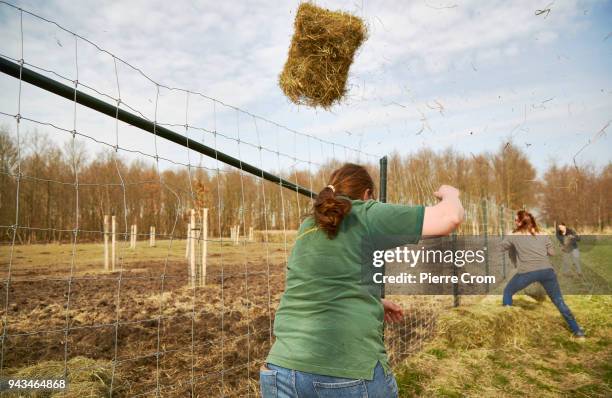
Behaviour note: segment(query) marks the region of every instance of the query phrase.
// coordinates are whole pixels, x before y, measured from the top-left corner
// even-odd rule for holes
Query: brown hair
[[[531,213],[524,210],[519,210],[516,215],[516,219],[518,220],[518,224],[516,228],[515,228],[513,232],[521,232],[526,231],[533,235],[539,232],[539,229],[536,222],[535,217]]]
[[[321,190],[314,202],[313,209],[313,216],[318,227],[326,233],[329,239],[333,239],[337,235],[340,223],[346,215],[350,212],[352,205],[348,199],[360,199],[366,190],[374,191],[374,183],[370,175],[364,167],[356,164],[347,163],[332,173],[328,185]]]

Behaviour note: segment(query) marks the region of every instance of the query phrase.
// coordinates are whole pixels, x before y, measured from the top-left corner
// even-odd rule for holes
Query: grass
[[[575,288],[569,284],[584,284],[584,280],[570,276],[560,278],[561,287],[566,293],[565,300],[588,336],[586,341],[580,342],[573,338],[563,319],[549,299],[539,302],[527,296],[517,296],[513,308],[501,307],[501,296],[464,297],[460,307],[442,314],[438,320],[435,335],[421,351],[404,362],[395,369],[401,397],[612,397],[612,319],[611,315],[612,301],[609,289],[603,291],[606,295],[567,295]],[[612,270],[609,260],[612,255],[612,246],[608,241],[583,249],[582,256],[586,280],[593,280],[597,275],[599,283],[610,284]]]
[[[102,272],[104,267],[104,244],[100,243],[79,243],[75,245],[68,243],[59,244],[55,243],[45,244],[15,245],[11,260],[11,245],[0,245],[0,271],[6,271],[11,262],[11,269],[21,271],[34,270],[63,271],[69,269],[73,266],[76,273]],[[246,257],[248,261],[264,261],[267,254],[271,262],[281,262],[285,260],[285,244],[281,236],[271,237],[267,245],[261,242],[261,237],[256,234],[256,242],[243,242],[235,246],[227,237],[221,242],[217,239],[208,242],[208,265],[217,265],[221,262],[225,265],[243,265]],[[129,242],[122,240],[116,242],[117,258],[117,268],[138,266],[142,264],[145,268],[147,263],[165,261],[175,262],[184,261],[187,265],[188,261],[185,257],[186,239],[166,240],[158,239],[155,247],[150,247],[147,239],[138,241],[135,249],[129,249]],[[293,231],[288,231],[287,251],[291,248],[293,237]]]
[[[584,283],[576,277],[561,278],[560,280],[568,304],[588,335],[586,342],[579,342],[573,339],[561,316],[549,300],[538,302],[526,296],[517,296],[514,308],[502,308],[500,296],[476,297],[463,297],[461,307],[442,313],[436,323],[434,337],[418,352],[395,368],[401,397],[612,397],[612,320],[610,316],[612,295],[569,295],[568,283]],[[80,243],[75,246],[68,244],[15,245],[11,271],[40,270],[40,274],[68,267],[74,258],[75,272],[101,272],[103,268],[103,245],[99,243]],[[283,263],[286,255],[284,243],[277,240],[267,246],[259,242],[236,246],[228,242],[209,242],[209,263],[240,266],[246,261],[262,262],[267,254],[272,263]],[[117,243],[122,266],[129,268],[146,268],[148,263],[166,260],[186,263],[184,240],[167,241],[158,239],[156,247],[150,248],[147,241],[139,241],[135,249],[129,249],[127,242]],[[582,259],[586,276],[609,283],[612,272],[609,261],[612,251],[611,244],[599,244],[591,247],[583,246]],[[0,246],[1,270],[6,271],[9,261],[10,246]],[[415,297],[403,296],[407,304],[415,304]],[[105,383],[93,385],[103,389]]]
[[[527,297],[518,297],[513,308],[500,307],[501,297],[490,296],[462,308],[455,309],[440,317],[437,336],[420,352],[409,359],[395,370],[402,397],[434,396],[439,397],[606,397],[612,395],[612,351],[610,346],[612,335],[610,312],[612,296],[569,296],[565,299],[588,334],[588,338],[583,343],[574,339],[557,310],[550,302],[539,303]]]

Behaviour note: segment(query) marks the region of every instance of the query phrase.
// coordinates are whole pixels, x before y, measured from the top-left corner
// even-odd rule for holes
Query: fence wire
[[[217,149],[219,138],[235,144],[240,161],[245,148],[255,149],[261,170],[272,168],[313,190],[326,181],[325,165],[312,159],[311,142],[318,142],[322,154],[341,162],[364,157],[376,160],[378,156],[300,132],[199,93],[161,85],[130,64],[83,37],[32,13],[1,1],[0,5],[15,8],[22,22],[24,14],[55,25],[74,37],[74,78],[24,60],[23,25],[21,21],[21,58],[2,57],[51,75],[73,86],[75,94],[71,108],[73,125],[65,126],[23,114],[20,78],[16,113],[0,110],[0,116],[15,122],[18,156],[15,169],[1,170],[2,175],[15,181],[15,221],[0,228],[11,232],[7,271],[3,286],[5,292],[0,375],[13,374],[26,367],[61,363],[62,372],[53,376],[65,378],[80,372],[108,371],[108,396],[188,395],[227,396],[257,396],[256,373],[271,343],[273,314],[284,280],[284,272],[296,223],[307,213],[308,199],[287,194],[280,183],[275,193],[271,184],[255,180],[239,169],[240,200],[234,209],[225,196],[237,187],[231,185],[234,171],[223,167],[217,158],[211,168],[186,147],[186,163],[160,154],[161,142],[153,128],[153,152],[128,147],[119,142],[124,126],[118,118],[119,108],[128,110],[148,120],[144,112],[123,99],[119,62],[137,71],[156,88],[152,125],[184,129],[184,135],[193,141],[195,132]],[[70,173],[59,178],[24,173],[21,166],[23,123],[64,134],[70,142]],[[24,219],[19,211],[23,182],[35,185],[57,186],[74,198],[66,202],[73,207],[72,225],[36,225]],[[102,139],[80,126],[76,91],[84,88],[115,104],[114,141]],[[83,41],[112,57],[116,93],[105,92],[79,79],[79,47]],[[172,203],[165,229],[156,227],[156,249],[146,247],[147,234],[131,195],[134,190],[150,189],[161,203]],[[78,155],[81,141],[107,149],[117,181],[96,181],[89,176],[82,178],[88,163]],[[161,89],[185,93],[184,124],[160,121],[159,98]],[[118,190],[115,210],[105,207],[93,224],[83,218],[90,210],[89,203],[83,208],[84,189]],[[189,266],[180,254],[189,244],[201,253],[203,241],[210,245],[211,252],[205,284],[194,284]],[[213,236],[196,235],[193,226],[183,235],[189,212],[200,204],[212,209]],[[205,97],[212,105],[213,129],[195,125],[190,119],[191,96]],[[133,180],[121,154],[152,162],[155,178]],[[261,203],[261,226],[256,239],[246,234],[253,221],[247,201],[247,180]],[[116,267],[108,271],[102,268],[100,240],[110,234],[117,240]],[[237,117],[234,136],[217,130],[217,106],[232,109]],[[175,186],[165,180],[168,166],[186,170],[186,185]],[[216,190],[201,198],[195,184],[216,175]],[[276,129],[277,148],[265,146],[259,124]],[[100,225],[102,214],[112,214],[117,217],[116,232],[85,226]],[[35,261],[15,262],[17,251],[31,259],[40,247],[43,257]],[[37,321],[27,318],[39,308],[32,306],[38,299],[46,307]],[[68,262],[61,261],[63,250],[50,254],[62,245],[69,234]],[[293,140],[293,154],[281,148],[288,132]],[[25,344],[43,348],[27,355],[18,349]],[[227,239],[230,226],[239,225],[238,239]],[[243,128],[254,130],[255,142],[242,137]],[[149,250],[157,250],[153,258],[147,255],[144,267],[138,257]],[[82,353],[95,362],[78,362]],[[302,148],[297,138],[305,138],[308,147]],[[61,334],[61,344],[56,347],[52,341]],[[275,158],[277,165],[270,167],[266,159]],[[269,197],[277,204],[279,209],[270,208]],[[136,225],[139,232],[128,231],[128,225]],[[46,243],[39,244],[42,233],[47,235]],[[337,156],[336,148],[342,148],[343,159]],[[287,209],[293,214],[289,225]]]
[[[68,127],[27,115],[22,108],[22,81],[20,77],[16,113],[0,109],[0,116],[14,122],[17,154],[14,169],[0,170],[0,174],[15,181],[15,223],[0,222],[0,229],[8,233],[6,270],[3,284],[2,344],[0,358],[0,376],[13,375],[28,367],[61,364],[62,372],[53,376],[69,377],[80,372],[104,372],[108,396],[257,396],[257,371],[273,341],[273,314],[283,289],[286,266],[297,226],[310,210],[310,199],[263,180],[263,170],[270,171],[314,192],[325,186],[329,172],[341,162],[360,161],[373,168],[380,156],[355,148],[309,135],[198,92],[162,84],[106,49],[50,20],[0,0],[0,5],[17,11],[20,22],[20,58],[3,57],[73,85],[75,95],[71,104],[72,124]],[[447,297],[400,297],[406,316],[401,324],[387,326],[387,346],[394,364],[421,348],[434,331],[437,315],[452,304]],[[74,38],[74,74],[73,78],[24,60],[23,14],[39,22],[51,24]],[[66,135],[70,143],[70,173],[52,178],[23,172],[23,122]],[[61,187],[73,217],[53,225],[37,225],[22,215],[23,188],[25,183]],[[389,202],[432,205],[437,182],[429,175],[410,173],[399,162],[390,161]],[[80,125],[77,90],[86,89],[116,105],[113,140],[105,140]],[[79,79],[79,48],[89,45],[112,59],[116,92],[111,94]],[[200,134],[199,141],[222,151],[220,140],[232,143],[241,162],[250,150],[262,173],[260,179],[224,166],[218,157],[208,164],[188,146]],[[120,144],[121,132],[128,128],[118,118],[120,108],[143,117],[150,111],[153,115],[152,152]],[[137,72],[155,89],[155,98],[148,112],[125,101],[125,88],[118,64]],[[115,182],[101,181],[103,176],[87,174],[87,163],[78,155],[81,142],[107,150]],[[187,138],[186,163],[161,154],[166,142],[157,138],[158,126],[180,129]],[[159,103],[162,91],[184,93],[184,122],[166,121]],[[154,177],[134,180],[122,154],[153,165]],[[205,100],[212,112],[212,128],[199,125],[191,113],[194,98]],[[110,236],[118,240],[111,270],[103,268],[101,241]],[[100,203],[88,203],[89,189],[116,190],[117,204],[100,198]],[[149,205],[159,206],[151,218],[142,216],[150,209],[132,193],[146,190],[151,196]],[[219,128],[218,108],[234,113],[235,123]],[[154,225],[156,244],[146,244],[152,233],[127,231],[134,224],[138,231]],[[118,219],[111,232],[101,226],[105,214]],[[477,220],[483,220],[473,198],[466,209]],[[210,236],[204,235],[203,208],[209,209]],[[68,264],[61,261],[66,234],[69,238]],[[483,228],[483,221],[476,221],[469,231],[476,232]],[[171,167],[184,173],[170,179],[168,171]],[[504,230],[502,223],[485,228]],[[192,212],[200,226],[191,225]],[[505,211],[493,206],[486,211]]]

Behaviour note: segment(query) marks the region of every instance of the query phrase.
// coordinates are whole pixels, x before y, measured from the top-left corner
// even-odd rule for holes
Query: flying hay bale
[[[338,101],[345,95],[348,72],[355,53],[367,36],[367,30],[363,22],[360,18],[344,12],[326,10],[309,3],[302,3],[299,7],[295,18],[294,31],[287,60],[279,77],[279,85],[285,94],[294,104],[328,108]]]

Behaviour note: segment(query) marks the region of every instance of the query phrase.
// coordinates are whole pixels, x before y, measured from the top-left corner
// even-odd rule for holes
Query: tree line
[[[16,226],[16,240],[20,243],[67,241],[72,240],[76,231],[78,241],[96,241],[102,238],[104,215],[116,215],[118,232],[127,232],[132,224],[138,225],[138,231],[144,234],[154,225],[160,238],[185,237],[190,208],[209,208],[209,231],[212,236],[229,236],[231,226],[241,225],[242,234],[251,226],[258,230],[294,230],[310,210],[309,198],[229,167],[213,170],[196,167],[175,167],[158,171],[154,162],[139,160],[128,161],[112,150],[91,154],[78,141],[61,146],[35,130],[23,134],[19,147],[8,128],[0,128],[0,215],[1,241],[11,241]],[[518,146],[507,142],[495,152],[468,156],[449,150],[440,153],[426,150],[407,155],[396,153],[389,155],[388,178],[388,201],[395,203],[432,203],[432,191],[441,183],[449,183],[462,190],[466,202],[478,202],[485,198],[490,202],[508,209],[537,208],[543,222],[550,225],[562,221],[578,228],[603,229],[611,226],[612,205],[609,194],[612,188],[612,163],[601,169],[590,166],[578,168],[572,165],[551,164],[539,180],[534,167]],[[288,168],[281,176],[317,193],[327,182],[327,177],[340,162],[327,159],[316,171]],[[378,180],[378,164],[368,163],[367,167]]]

